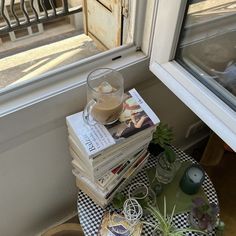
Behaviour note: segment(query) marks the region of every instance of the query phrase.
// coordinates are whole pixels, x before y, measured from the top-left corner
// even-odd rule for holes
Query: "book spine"
[[[93,175],[93,169],[89,168],[89,166],[84,163],[83,159],[79,158],[81,157],[77,155],[77,154],[71,146],[69,149],[70,154],[72,158],[72,164],[76,165],[77,166],[79,167],[77,168],[84,170],[82,171],[90,174]]]
[[[83,161],[89,162],[89,166],[93,167],[92,166],[92,160],[89,159],[86,155],[78,144],[75,140],[73,136],[70,133],[68,137],[69,142],[69,146],[73,147],[72,148],[78,156],[83,157]]]
[[[109,182],[106,177],[107,177],[106,175],[103,177],[102,177],[104,180],[103,184],[100,183],[100,179],[98,182],[98,185],[102,187],[100,188],[103,190],[108,189],[108,186],[111,186],[118,182],[124,175],[127,171],[135,162],[136,161],[142,156],[146,153],[147,153],[147,150],[144,148],[133,156],[130,160],[126,161],[117,172],[115,175],[114,173],[111,180],[110,178]]]
[[[103,177],[105,172],[106,173],[110,172],[116,167],[117,167],[130,158],[131,158],[142,150],[147,148],[150,141],[150,138],[146,140],[144,140],[140,143],[136,144],[136,146],[133,146],[131,150],[130,148],[129,151],[124,151],[120,153],[118,153],[109,159],[106,163],[99,167],[94,169],[86,168],[89,166],[84,163],[82,158],[80,158],[74,151],[73,153],[73,149],[70,149],[71,155],[74,160],[72,161],[72,165],[81,172],[88,178],[93,181],[99,180],[99,179]]]
[[[130,152],[121,153],[117,156],[115,157],[117,158],[112,158],[113,161],[111,161],[107,162],[107,165],[105,165],[99,168],[94,169],[94,174],[96,174],[96,179],[99,175],[99,179],[101,177],[106,173],[110,171],[116,166],[117,166],[123,162],[131,156],[145,148],[147,148],[148,144],[149,144],[150,140],[145,140],[140,144],[138,144],[142,146],[138,147],[140,148],[134,147],[132,149],[128,151]]]
[[[123,177],[124,178],[122,178],[118,181],[113,188],[113,189],[110,190],[109,193],[106,194],[105,199],[107,199],[116,191],[122,186],[124,186],[123,183],[132,176],[136,174],[134,173],[137,173],[137,170],[141,168],[141,165],[142,167],[148,158],[148,155],[144,155],[135,162]]]
[[[87,177],[88,178],[93,182],[94,182],[96,181],[93,175],[88,173],[89,172],[81,168],[81,166],[80,166],[73,160],[71,163],[74,169],[75,170],[82,175]]]
[[[108,201],[103,198],[99,198],[96,196],[90,191],[89,190],[86,186],[86,185],[81,184],[81,183],[76,177],[76,184],[77,188],[78,188],[83,191],[83,193],[87,195],[87,196],[91,198],[92,201],[101,207],[104,208],[107,206],[108,202]]]
[[[99,198],[103,199],[107,199],[115,192],[118,187],[122,185],[122,183],[134,173],[136,169],[139,169],[142,163],[146,160],[147,160],[149,154],[142,156],[128,169],[128,170],[125,175],[117,184],[117,185],[110,187],[112,188],[108,191],[103,191],[99,189],[96,185],[87,178],[84,176],[83,176],[75,170],[72,170],[72,172],[76,177],[78,184],[79,182],[81,186],[83,185],[87,186],[87,187],[93,194]],[[86,191],[85,192],[86,194]]]

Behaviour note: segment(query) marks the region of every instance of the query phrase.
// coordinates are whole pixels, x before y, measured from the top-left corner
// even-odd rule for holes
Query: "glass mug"
[[[88,75],[87,80],[87,104],[84,110],[83,115],[84,120],[87,124],[92,125],[99,123],[104,125],[108,125],[113,123],[117,121],[123,109],[124,85],[124,80],[122,75],[117,71],[112,69],[106,68],[100,68],[93,71]]]

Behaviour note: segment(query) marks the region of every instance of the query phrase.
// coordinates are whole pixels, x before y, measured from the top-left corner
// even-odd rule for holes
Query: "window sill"
[[[106,57],[95,61],[91,66],[85,65],[84,67],[76,68],[63,72],[59,73],[53,77],[43,79],[29,85],[24,86],[20,89],[13,89],[8,93],[2,94],[0,109],[1,116],[0,123],[1,127],[0,144],[0,153],[29,140],[37,137],[41,134],[57,127],[65,125],[65,117],[83,109],[86,102],[86,91],[85,87],[87,74],[96,67],[110,67],[121,71],[125,78],[125,88],[127,89],[133,87],[138,83],[146,79],[146,75],[149,71],[148,69],[149,59],[143,52],[127,51],[119,60],[113,61],[111,56]]]
[[[164,84],[202,120],[220,137],[233,149],[236,151],[236,116],[235,112],[224,103],[215,95],[204,86],[191,75],[182,68],[179,64],[174,61],[161,64],[159,64],[154,61],[150,64],[150,69]]]
[[[107,53],[102,53],[76,64],[65,67],[62,69],[55,70],[54,73],[48,73],[44,77],[37,79],[33,79],[25,83],[19,83],[14,86],[10,86],[0,92],[1,101],[0,106],[0,118],[20,110],[54,97],[60,94],[65,93],[74,89],[81,88],[85,85],[87,76],[89,72],[95,68],[102,67],[107,67],[115,69],[120,70],[138,62],[147,59],[147,56],[142,52],[136,52],[136,47],[132,47],[119,50],[112,50]],[[85,93],[81,94],[78,94],[78,98],[83,100]],[[118,58],[115,61],[114,58]],[[100,58],[98,61],[98,56]]]

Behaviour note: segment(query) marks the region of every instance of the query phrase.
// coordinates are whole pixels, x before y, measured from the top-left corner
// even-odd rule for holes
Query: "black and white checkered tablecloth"
[[[110,210],[114,211],[114,209],[110,204],[104,209],[97,205],[85,194],[81,191],[79,191],[77,204],[79,217],[81,225],[83,229],[85,236],[96,236],[98,232],[99,227],[105,211]],[[209,201],[218,204],[217,196],[214,188],[208,176],[206,175],[204,180],[203,187]],[[174,215],[174,224],[179,228],[184,228],[189,226],[187,219],[188,213],[182,213]],[[130,185],[136,182],[142,182],[148,185],[148,181],[146,175],[144,171],[140,171],[136,176],[130,183],[122,192],[127,193]],[[181,162],[188,161],[195,162],[191,157],[187,155],[183,152],[177,149],[174,149],[178,155]],[[153,236],[153,229],[151,226],[144,224],[143,227],[142,235],[149,236]],[[144,169],[152,167],[156,165],[157,158],[153,157],[150,157],[148,163],[145,165]],[[155,222],[151,215],[144,215],[142,218],[143,221],[151,222]],[[190,235],[194,236],[198,234],[194,233],[186,233],[186,235]],[[215,235],[215,231],[207,234],[210,236]]]

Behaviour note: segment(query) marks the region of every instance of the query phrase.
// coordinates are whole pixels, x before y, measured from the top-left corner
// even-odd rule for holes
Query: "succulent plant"
[[[166,124],[161,123],[157,126],[156,130],[153,135],[152,143],[157,144],[158,144],[163,148],[165,148],[165,146],[170,144],[173,139],[173,132],[172,128],[171,128]]]
[[[200,197],[198,197],[192,200],[192,206],[190,214],[195,218],[199,228],[202,230],[205,230],[212,231],[215,226],[217,221],[217,217],[219,213],[219,207],[214,203],[209,203],[204,199]]]

